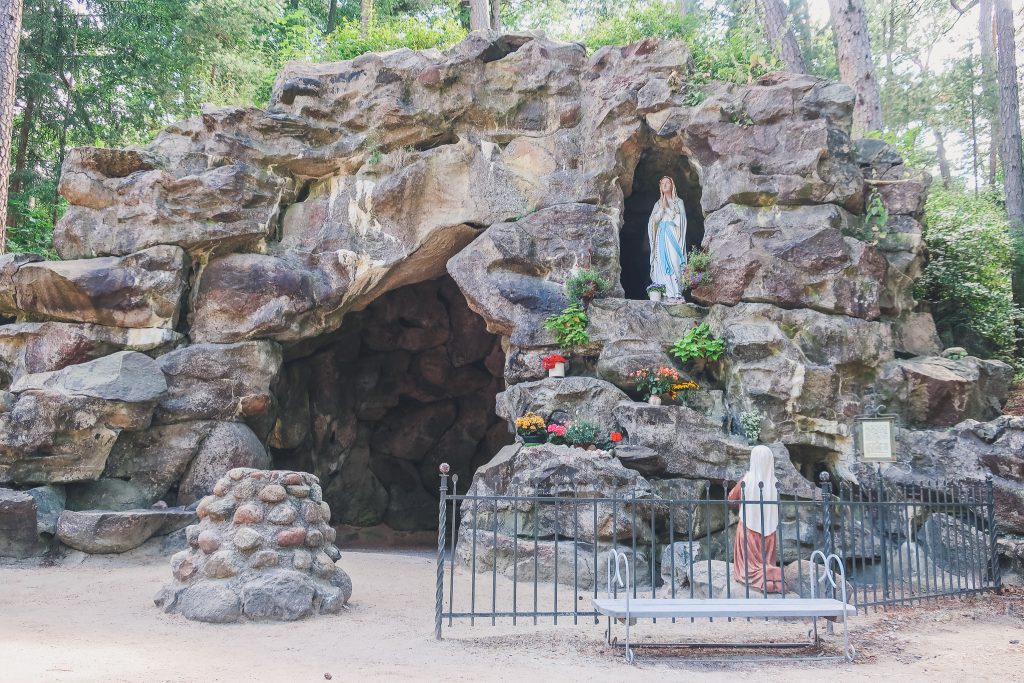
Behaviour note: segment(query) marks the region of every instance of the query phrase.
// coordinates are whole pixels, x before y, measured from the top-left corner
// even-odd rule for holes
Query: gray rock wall
[[[995,360],[939,360],[932,317],[916,309],[910,289],[924,262],[920,217],[928,180],[913,173],[884,144],[849,139],[854,93],[849,87],[803,75],[773,74],[745,86],[696,82],[686,46],[654,40],[594,52],[531,34],[475,33],[447,52],[399,50],[332,64],[287,64],[275,84],[269,107],[208,107],[196,118],[171,125],[142,149],[81,148],[68,155],[59,187],[71,205],[54,234],[59,263],[24,254],[0,256],[0,484],[19,488],[117,478],[131,482],[146,501],[200,498],[226,467],[266,465],[267,457],[317,472],[334,509],[351,522],[429,526],[435,464],[446,459],[469,471],[502,446],[504,426],[491,415],[495,393],[543,377],[539,358],[557,348],[542,321],[566,305],[563,282],[576,268],[592,267],[613,281],[611,297],[591,305],[591,344],[574,352],[569,371],[599,383],[598,393],[616,400],[600,417],[626,431],[635,445],[658,450],[671,476],[701,480],[731,475],[745,457],[737,421],[752,409],[764,413],[761,439],[771,443],[794,493],[808,486],[800,475],[825,466],[854,481],[851,426],[866,393],[881,394],[914,430],[996,418],[1006,394],[1009,369]],[[684,169],[683,190],[703,220],[703,245],[712,253],[714,283],[691,292],[692,303],[667,305],[625,299],[619,282],[636,282],[639,244],[621,259],[625,199],[653,182],[647,175]],[[704,386],[691,407],[637,407],[630,372],[670,361],[666,349],[702,318],[727,342],[723,359],[704,368],[684,367]],[[876,189],[890,211],[887,226],[865,224],[863,202]],[[403,299],[399,339],[373,311]],[[419,284],[447,275],[454,281],[433,304]],[[355,334],[369,355],[343,356]],[[416,495],[393,506],[395,486]],[[368,315],[380,329],[354,330]],[[423,425],[450,424],[437,435]]]

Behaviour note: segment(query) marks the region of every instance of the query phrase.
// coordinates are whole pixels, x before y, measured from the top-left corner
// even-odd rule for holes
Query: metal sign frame
[[[896,463],[896,446],[897,414],[879,414],[858,415],[854,421],[854,432],[856,453],[859,460],[866,463]],[[875,433],[866,439],[865,432],[868,428]],[[879,430],[887,432],[888,439],[883,435],[879,438]]]

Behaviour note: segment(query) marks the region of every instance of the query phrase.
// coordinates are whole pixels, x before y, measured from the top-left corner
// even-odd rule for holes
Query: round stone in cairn
[[[318,478],[308,473],[235,468],[215,483],[213,494],[202,499],[196,509],[200,522],[185,529],[189,548],[171,557],[173,581],[160,590],[154,602],[165,611],[180,613],[189,619],[219,623],[243,620],[294,620],[316,613],[337,613],[351,596],[352,586],[349,576],[335,564],[341,553],[333,543],[337,532],[329,526],[330,508],[323,500]]]

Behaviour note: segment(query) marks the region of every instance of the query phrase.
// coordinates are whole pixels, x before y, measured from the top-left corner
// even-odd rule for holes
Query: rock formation
[[[21,254],[0,256],[0,484],[22,490],[40,484],[66,488],[70,502],[91,482],[114,478],[131,484],[139,502],[191,503],[211,493],[221,475],[233,467],[308,469],[322,480],[326,498],[344,523],[423,530],[436,524],[435,465],[445,459],[465,478],[510,441],[506,422],[523,409],[578,411],[627,434],[654,482],[705,482],[735,476],[747,453],[738,418],[754,409],[764,414],[761,439],[775,449],[787,495],[804,495],[823,468],[849,483],[870,476],[853,458],[852,420],[871,394],[902,419],[901,459],[940,477],[998,475],[1000,523],[1016,529],[1024,495],[1018,463],[1021,425],[998,418],[1011,368],[995,360],[943,358],[932,319],[911,297],[925,257],[920,221],[927,183],[878,140],[850,141],[852,89],[806,75],[770,74],[746,86],[701,82],[684,44],[651,40],[594,52],[532,34],[475,33],[447,52],[399,50],[332,64],[289,64],[278,77],[268,107],[209,107],[196,117],[170,126],[142,149],[74,149],[65,162],[59,189],[70,205],[53,238],[62,262]],[[711,252],[713,283],[693,290],[691,304],[644,301],[646,221],[658,177],[673,174],[689,211],[688,247],[703,245]],[[722,359],[698,372],[703,387],[687,406],[639,405],[631,371],[671,361],[666,349],[701,319],[727,343]],[[543,320],[566,306],[563,281],[580,266],[594,268],[614,283],[609,297],[591,304],[590,344],[573,352],[567,380],[545,380],[539,358],[558,348]],[[887,225],[864,219],[865,199],[878,191],[889,212]]]
[[[203,498],[196,511],[200,522],[185,529],[189,548],[174,555],[170,561],[174,580],[160,591],[155,602],[167,612],[177,612],[192,620],[220,623],[236,621],[244,617],[253,620],[296,620],[315,613],[337,613],[353,593],[350,578],[335,562],[341,555],[334,544],[335,530],[328,524],[331,514],[316,477],[304,473],[234,468],[216,482],[212,494]]]

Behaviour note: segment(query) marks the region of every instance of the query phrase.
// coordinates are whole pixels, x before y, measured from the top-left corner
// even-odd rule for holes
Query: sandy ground
[[[217,625],[198,624],[155,610],[151,598],[170,575],[166,559],[152,554],[90,558],[74,566],[0,566],[0,681],[22,683],[32,681],[175,681],[325,681],[442,680],[446,681],[649,680],[735,680],[738,675],[754,680],[818,681],[823,680],[1018,680],[1024,664],[1024,601],[1018,596],[988,596],[858,617],[852,621],[852,637],[859,653],[854,665],[809,661],[773,663],[706,663],[648,655],[633,668],[603,642],[603,626],[562,619],[558,626],[480,622],[446,628],[443,642],[433,640],[434,563],[429,553],[412,551],[366,552],[347,551],[340,562],[353,577],[355,593],[348,612],[294,623]],[[802,623],[703,623],[639,625],[641,635],[742,640],[771,634],[798,640],[807,630]],[[839,651],[839,631],[827,641],[826,650]]]

